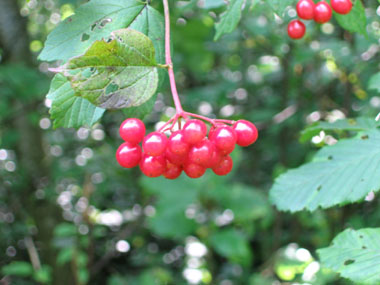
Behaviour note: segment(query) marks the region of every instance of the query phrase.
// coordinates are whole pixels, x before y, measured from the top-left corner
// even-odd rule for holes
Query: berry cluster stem
[[[202,116],[184,111],[181,104],[176,85],[175,77],[173,68],[173,64],[171,56],[171,46],[170,23],[170,16],[169,5],[168,0],[163,0],[164,11],[165,23],[165,53],[166,63],[165,67],[167,67],[173,100],[175,105],[176,110],[176,114],[166,123],[160,128],[160,132],[170,129],[170,131],[177,122],[181,123],[180,118],[184,118],[186,120],[190,117],[201,119],[209,123],[213,126],[219,123],[233,124],[235,122],[228,120],[212,119]]]
[[[182,108],[177,89],[171,56],[170,25],[170,16],[168,0],[163,0],[164,11],[165,19],[165,50],[166,64],[168,67],[168,71],[172,95],[177,113],[178,115],[183,116],[183,108]]]

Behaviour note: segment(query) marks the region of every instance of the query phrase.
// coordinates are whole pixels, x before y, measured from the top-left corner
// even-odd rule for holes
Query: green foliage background
[[[228,8],[223,1],[171,1],[174,64],[182,102],[186,110],[212,117],[235,119],[244,118],[258,124],[261,138],[254,146],[234,151],[234,172],[226,177],[217,177],[210,172],[197,181],[182,177],[176,181],[142,178],[138,169],[127,171],[118,167],[114,154],[119,144],[118,127],[127,116],[144,116],[148,128],[153,131],[156,121],[167,121],[174,112],[166,76],[159,73],[161,83],[158,94],[139,108],[106,112],[99,123],[104,111],[73,95],[70,85],[58,75],[53,81],[49,97],[45,99],[53,74],[47,69],[58,65],[36,60],[49,32],[87,1],[65,0],[20,1],[17,8],[26,24],[28,50],[19,58],[10,58],[5,43],[0,41],[0,280],[6,284],[177,284],[334,284],[379,283],[379,277],[368,278],[363,275],[369,267],[361,262],[363,246],[369,260],[375,264],[379,260],[373,254],[380,246],[371,239],[379,235],[377,229],[363,229],[377,226],[380,213],[375,192],[379,189],[379,126],[374,119],[380,110],[379,51],[380,22],[378,2],[364,1],[366,24],[361,0],[356,0],[354,20],[338,17],[326,25],[307,24],[307,34],[304,40],[292,41],[286,36],[286,26],[294,12],[294,1],[230,1]],[[61,61],[77,55],[72,42],[67,42],[67,47],[60,51]],[[150,34],[157,52],[160,46],[159,25]],[[352,163],[346,173],[330,174],[345,161]],[[113,22],[97,35],[101,38],[122,23]],[[153,0],[150,5],[162,14],[161,1]],[[144,32],[147,28],[142,21],[131,28]],[[64,87],[57,102],[52,92]],[[78,127],[85,127],[53,130],[53,126]],[[93,0],[94,5],[113,1]],[[41,53],[41,60],[49,60],[47,53]],[[278,212],[273,203],[280,209],[298,213]],[[89,112],[82,116],[77,113],[84,108]],[[358,255],[343,255],[350,250]],[[336,235],[337,242],[329,246]],[[303,167],[286,172],[305,163]]]

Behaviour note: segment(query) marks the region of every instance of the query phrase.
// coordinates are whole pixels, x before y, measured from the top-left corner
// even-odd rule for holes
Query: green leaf
[[[279,210],[295,212],[305,209],[313,211],[319,207],[326,208],[337,205],[342,205],[359,201],[365,198],[368,193],[380,190],[380,131],[376,130],[372,130],[355,138],[342,140],[332,146],[325,147],[318,152],[313,161],[302,166],[296,169],[290,170],[276,179],[275,183],[270,191],[270,198],[273,204],[275,204]]]
[[[380,93],[380,72],[378,73],[377,73],[371,76],[371,77],[368,83],[368,89],[371,90],[375,90]]]
[[[50,271],[52,271],[50,266],[45,265],[40,268],[40,269],[35,272],[33,276],[36,281],[43,284],[47,284],[47,283],[51,282],[52,272]]]
[[[63,73],[69,80],[77,96],[87,99],[96,106],[107,109],[120,109],[134,106],[135,107],[144,103],[153,96],[158,86],[158,75],[154,47],[152,41],[142,33],[129,29],[122,29],[112,33],[109,41],[96,41],[84,55],[73,59],[63,66]]]
[[[15,261],[11,263],[2,267],[1,270],[2,274],[5,275],[9,275],[25,277],[31,276],[33,272],[33,268],[31,264],[27,262],[17,261]]]
[[[234,229],[225,229],[214,233],[210,237],[210,244],[218,254],[225,257],[231,261],[231,262],[238,263],[244,266],[250,266],[252,257],[250,248],[248,242],[244,236],[240,233]]]
[[[78,128],[85,125],[90,126],[94,125],[103,115],[105,111],[104,109],[96,107],[87,100],[74,95],[74,91],[71,87],[70,83],[62,74],[58,74],[53,78],[47,98],[52,100],[52,106],[50,110],[51,117],[54,121],[54,128],[62,127],[69,128]]]
[[[157,197],[156,208],[156,214],[148,220],[149,226],[154,233],[162,237],[169,238],[184,238],[193,232],[196,227],[196,222],[186,217],[185,212],[190,205],[196,203],[200,180],[195,181],[183,176],[173,181],[163,178],[152,179],[152,178],[143,177],[140,181],[145,190]]]
[[[135,118],[144,119],[145,116],[151,113],[154,106],[157,98],[157,94],[156,94],[153,96],[147,101],[141,105],[137,107],[133,107],[122,109],[124,116],[128,118]]]
[[[336,237],[334,239],[331,246],[317,251],[323,266],[329,268],[338,273],[342,276],[360,284],[380,284],[380,228],[368,228],[358,230],[348,229],[341,233]]]
[[[342,15],[334,12],[335,17],[339,25],[343,28],[351,32],[357,32],[364,35],[367,35],[366,27],[367,23],[367,21],[364,8],[362,3],[361,0],[356,0],[352,9],[350,13],[346,15]]]
[[[54,235],[57,237],[69,237],[74,236],[77,234],[77,230],[75,225],[68,223],[62,223],[58,225],[57,225],[54,230]]]
[[[309,141],[313,136],[318,135],[322,131],[357,131],[355,132],[363,131],[367,131],[375,128],[380,126],[380,122],[376,122],[373,118],[360,117],[355,119],[346,119],[338,120],[332,123],[326,122],[317,122],[309,126],[301,132],[300,142],[305,142]]]
[[[71,261],[74,255],[75,249],[72,247],[68,247],[60,250],[58,255],[56,261],[58,265],[62,265]]]
[[[230,33],[236,28],[241,18],[242,11],[242,7],[244,3],[244,0],[231,0],[225,13],[222,14],[219,22],[215,24],[216,33],[214,39],[215,41],[219,39],[223,34]]]
[[[12,98],[22,98],[22,100],[27,102],[42,97],[47,91],[49,86],[49,82],[48,78],[37,70],[20,64],[9,64],[5,65],[0,65],[0,91],[3,100],[4,96],[8,96]]]
[[[61,60],[66,61],[75,56],[81,55],[96,41],[100,40],[109,36],[113,31],[130,27],[146,34],[151,38],[157,51],[157,61],[163,64],[164,54],[164,23],[163,18],[158,12],[142,1],[132,0],[92,0],[78,8],[73,16],[68,18],[58,25],[58,27],[51,32],[46,40],[44,48],[39,56],[39,60],[48,61]]]
[[[292,6],[294,0],[267,0],[267,2],[271,8],[279,17],[283,17],[285,15],[285,11],[288,6]]]

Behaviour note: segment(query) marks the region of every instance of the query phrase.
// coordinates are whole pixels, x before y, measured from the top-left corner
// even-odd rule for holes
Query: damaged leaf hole
[[[331,154],[329,157],[328,155],[328,160],[332,160],[333,158],[333,156]]]
[[[368,135],[364,135],[360,137],[362,138],[360,139],[364,140],[369,139],[369,136]]]
[[[93,31],[97,28],[100,29],[104,28],[107,24],[112,22],[112,19],[111,18],[107,18],[99,21],[96,21],[95,23],[91,25],[91,31]]]
[[[83,33],[81,37],[81,41],[84,42],[88,40],[89,40],[90,37],[89,34],[85,33]]]
[[[318,185],[317,191],[320,191],[322,189],[322,185],[320,185],[319,187]]]
[[[119,85],[116,84],[112,82],[113,83],[111,83],[107,86],[105,91],[106,93],[106,95],[108,95],[112,93],[113,93],[119,89]]]
[[[346,266],[347,266],[354,263],[355,261],[356,260],[349,259],[345,261],[344,264]]]
[[[362,250],[363,248],[364,250],[368,248],[366,246],[362,246]]]

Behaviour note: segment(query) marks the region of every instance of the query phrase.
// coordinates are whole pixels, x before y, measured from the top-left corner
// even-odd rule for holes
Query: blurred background
[[[208,172],[202,179],[192,180],[183,176],[174,181],[141,177],[139,169],[126,170],[119,167],[114,156],[119,143],[118,126],[127,117],[121,112],[107,112],[100,123],[91,128],[53,130],[48,112],[51,102],[45,98],[52,75],[48,72],[49,64],[36,61],[47,35],[61,21],[74,13],[75,9],[86,1],[66,0],[0,0],[0,284],[74,284],[141,285],[177,284],[263,285],[272,284],[352,284],[321,267],[315,254],[315,249],[327,246],[335,235],[348,226],[361,227],[378,225],[380,210],[377,199],[360,204],[311,213],[303,212],[293,215],[277,212],[268,199],[268,190],[278,175],[309,160],[316,151],[335,138],[323,133],[304,143],[299,142],[300,132],[308,125],[321,120],[330,122],[347,117],[369,116],[374,118],[380,109],[380,97],[366,89],[368,78],[379,70],[380,9],[378,1],[363,1],[366,8],[368,37],[346,32],[333,21],[323,25],[308,23],[306,39],[298,41],[289,40],[286,31],[287,22],[296,16],[295,10],[289,6],[284,19],[277,18],[265,1],[257,1],[253,9],[245,8],[239,28],[217,42],[213,41],[215,20],[224,9],[224,1],[171,1],[173,30],[174,62],[179,90],[185,109],[206,116],[233,119],[243,118],[256,123],[260,130],[260,139],[254,146],[234,151],[234,172],[226,177],[218,177]],[[168,120],[175,112],[167,83],[162,86],[152,113],[144,119],[152,131],[158,122]],[[152,5],[161,11],[160,1],[152,1]]]

